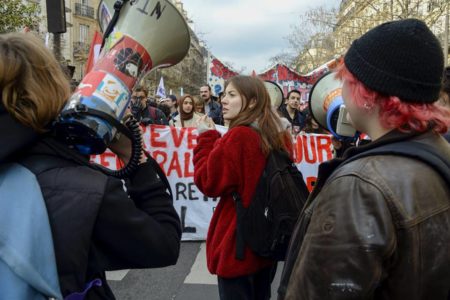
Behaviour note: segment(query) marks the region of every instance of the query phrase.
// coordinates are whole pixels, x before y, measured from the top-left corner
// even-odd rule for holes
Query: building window
[[[80,42],[85,43],[89,42],[88,41],[89,35],[89,26],[87,25],[80,24]]]
[[[89,0],[81,0],[81,4],[84,5],[89,6]]]

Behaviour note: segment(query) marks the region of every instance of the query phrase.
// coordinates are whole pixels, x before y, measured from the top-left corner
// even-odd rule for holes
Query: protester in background
[[[178,109],[177,97],[174,95],[172,94],[167,97],[171,100],[171,102],[167,102],[167,104],[169,107],[171,112],[170,116],[170,120],[174,120],[172,119],[179,113],[177,107]]]
[[[314,119],[312,116],[312,114],[308,114],[306,117],[305,121],[305,125],[303,129],[302,133],[306,133],[325,134],[329,134],[329,132],[321,127]]]
[[[169,106],[172,101],[170,98],[164,98],[157,106],[157,108],[163,112],[166,118],[170,123],[171,120],[171,110]]]
[[[205,113],[205,104],[203,98],[199,97],[194,97],[195,111],[197,113],[201,115],[204,115]]]
[[[35,173],[45,202],[52,233],[61,293],[64,297],[72,293],[83,292],[87,284],[99,279],[101,286],[94,285],[87,293],[85,299],[115,299],[105,277],[105,270],[159,267],[175,264],[178,258],[181,234],[180,222],[170,197],[156,170],[158,163],[142,154],[136,172],[124,182],[92,168],[88,156],[84,156],[56,140],[51,133],[51,125],[61,111],[70,95],[69,84],[54,56],[39,39],[29,34],[15,34],[0,35],[0,89],[2,96],[0,102],[0,164],[19,162]],[[131,153],[131,142],[122,134],[120,140],[108,147],[125,162],[129,161]],[[11,210],[21,199],[0,196],[0,201],[9,201]],[[0,221],[12,216],[9,211],[0,211]],[[7,278],[2,272],[0,296],[7,288],[2,285]],[[21,224],[31,216],[23,215],[16,222]],[[17,237],[27,239],[22,231]],[[5,240],[0,240],[3,249]],[[43,249],[35,249],[37,253]]]
[[[155,102],[147,101],[147,91],[144,87],[140,86],[136,86],[132,93],[130,107],[131,105],[131,111],[133,115],[141,124],[146,125],[154,124],[165,125],[170,125],[165,115],[161,110],[157,108],[157,104]]]
[[[344,153],[344,157],[324,163],[320,166],[317,184],[306,205],[290,244],[290,252],[286,260],[279,291],[279,299],[448,299],[450,288],[450,188],[441,175],[429,164],[408,156],[388,154],[380,155],[367,153],[407,141],[430,147],[440,155],[444,161],[450,162],[450,146],[439,133],[446,132],[450,124],[450,110],[437,104],[442,80],[443,60],[442,46],[423,21],[408,19],[385,23],[374,28],[353,42],[344,59],[344,64],[338,72],[338,77],[343,80],[342,96],[353,126],[359,131],[367,133],[373,141],[366,145],[349,149]],[[404,145],[407,151],[420,146]],[[364,154],[368,156],[354,158]]]
[[[310,114],[309,105],[308,101],[301,99],[299,105],[298,109],[300,113],[301,113],[304,120],[306,120],[306,117]]]
[[[288,151],[290,139],[284,131],[280,132],[281,124],[278,118],[271,108],[270,97],[264,84],[260,79],[248,76],[237,76],[230,79],[225,86],[225,96],[222,101],[224,120],[230,122],[228,132],[222,137],[215,127],[213,120],[206,116],[201,117],[198,126],[199,137],[197,146],[194,150],[194,180],[198,188],[206,195],[210,197],[220,197],[220,201],[214,211],[207,237],[207,263],[209,271],[213,274],[217,274],[220,299],[224,300],[253,299],[264,300],[270,298],[270,287],[276,268],[275,262],[256,255],[246,246],[244,260],[236,260],[236,210],[232,192],[237,192],[241,195],[244,207],[248,207],[255,191],[257,183],[265,166],[267,156],[272,149],[282,149]]]
[[[195,112],[194,107],[194,100],[192,96],[187,94],[178,100],[179,114],[174,118],[170,125],[177,127],[196,127],[196,122],[200,119],[200,115]]]
[[[159,104],[162,98],[160,95],[155,95],[155,96],[151,98],[153,98],[155,103],[158,104]]]
[[[305,124],[305,118],[299,110],[299,105],[301,97],[300,91],[296,90],[291,90],[287,96],[287,102],[285,106],[281,106],[280,109],[282,116],[286,118],[290,122],[292,126],[292,135],[298,135],[303,128]]]
[[[200,97],[204,100],[205,104],[205,112],[208,117],[212,118],[215,124],[219,124],[221,125],[223,124],[221,107],[219,103],[213,99],[211,92],[211,88],[210,86],[205,84],[205,85],[201,86],[200,89]]]

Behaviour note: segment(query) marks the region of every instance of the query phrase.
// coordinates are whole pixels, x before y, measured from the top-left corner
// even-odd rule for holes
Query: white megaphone
[[[279,108],[283,101],[283,93],[279,85],[276,83],[272,81],[267,80],[263,82],[269,94],[271,101],[271,105],[277,109]]]
[[[310,92],[309,97],[309,107],[313,118],[320,126],[329,131],[338,139],[356,138],[357,134],[348,117],[348,113],[345,107],[342,96],[342,82],[334,76],[337,74],[332,72],[324,75],[315,83]]]
[[[83,154],[99,154],[104,152],[118,131],[123,129],[121,121],[129,104],[131,91],[135,85],[146,73],[157,67],[166,67],[174,65],[181,61],[186,55],[190,46],[190,39],[189,28],[183,16],[171,2],[166,0],[123,0],[119,1],[109,0],[102,0],[99,5],[98,14],[100,26],[104,32],[104,45],[98,61],[91,70],[82,80],[55,123],[56,135]]]

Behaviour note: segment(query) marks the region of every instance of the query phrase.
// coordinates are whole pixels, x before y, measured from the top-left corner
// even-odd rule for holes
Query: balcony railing
[[[82,56],[88,54],[89,50],[89,44],[84,42],[74,42],[73,45],[73,49],[74,55]]]
[[[80,3],[75,3],[75,14],[81,16],[90,18],[95,19],[94,14],[94,8],[90,6],[85,5]]]

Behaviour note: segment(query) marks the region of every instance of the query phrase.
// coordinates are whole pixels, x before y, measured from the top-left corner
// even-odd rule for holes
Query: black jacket
[[[136,173],[125,183],[127,192],[125,192],[123,182],[88,166],[88,158],[82,156],[51,138],[44,138],[35,144],[19,161],[27,167],[39,165],[37,176],[46,204],[51,226],[61,290],[64,296],[74,292],[82,291],[86,283],[100,277],[103,285],[92,289],[86,299],[115,299],[107,284],[104,271],[121,269],[161,267],[175,264],[179,254],[181,231],[179,218],[173,206],[172,200],[164,185],[149,162],[140,165]]]
[[[223,120],[222,109],[221,105],[217,101],[212,98],[211,98],[207,105],[208,105],[209,109],[209,111],[208,116],[211,117],[215,124],[222,125],[223,125]]]
[[[280,299],[447,299],[450,289],[450,188],[436,170],[419,160],[397,155],[376,155],[368,156],[343,164],[345,160],[380,146],[396,142],[412,140],[432,147],[446,159],[450,159],[450,147],[440,135],[429,132],[419,135],[413,135],[392,131],[379,139],[361,147],[347,149],[342,158],[322,163],[319,168],[318,181],[301,215],[290,243],[288,256],[286,260],[278,293]]]
[[[291,117],[287,110],[287,109],[286,105],[282,105],[279,109],[283,117],[284,117],[290,122],[292,127],[297,126],[298,126],[299,131],[303,129],[305,126],[306,114],[301,112],[297,110],[295,110],[294,116],[292,119]]]
[[[169,125],[169,122],[167,118],[162,110],[156,107],[152,106],[148,104],[144,107],[140,107],[135,105],[131,107],[131,111],[133,115],[136,119],[138,121],[146,126],[152,124],[165,125]]]

